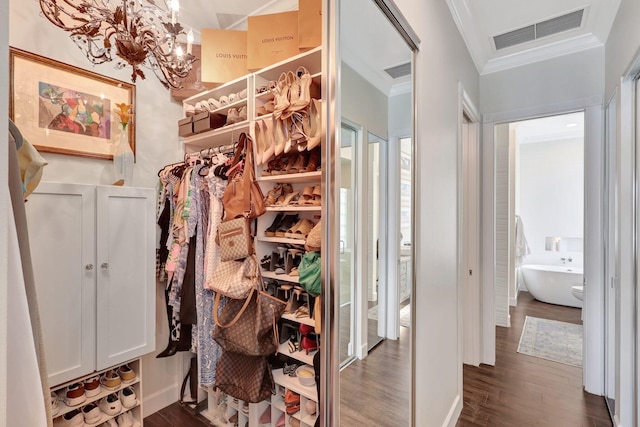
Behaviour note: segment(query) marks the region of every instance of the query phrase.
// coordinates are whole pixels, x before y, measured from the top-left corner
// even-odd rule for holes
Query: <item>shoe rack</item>
[[[221,98],[247,90],[247,98],[239,99],[236,95],[234,102],[210,110],[211,114],[228,114],[229,109],[246,107],[248,115],[247,120],[183,138],[184,152],[188,153],[234,143],[242,132],[250,133],[254,141],[254,158],[262,157],[258,139],[264,136],[261,124],[265,121],[273,121],[273,113],[268,111],[273,104],[272,82],[277,82],[283,73],[294,72],[304,66],[311,78],[311,98],[320,98],[322,49],[318,47],[266,68],[183,100],[184,115],[193,110],[195,106],[212,99],[208,107],[216,106]],[[233,425],[253,427],[266,426],[313,426],[317,417],[318,399],[315,385],[307,386],[301,384],[297,377],[282,373],[284,369],[274,369],[273,374],[277,393],[265,401],[246,405],[241,401],[230,396],[223,397],[224,409],[220,409],[219,396],[212,390],[208,389],[208,409],[200,414],[214,423],[226,422]],[[295,173],[291,173],[291,168],[278,169],[268,162],[257,161],[256,172],[257,180],[265,195],[277,185],[286,185],[301,195],[307,190],[307,198],[310,189],[317,190],[312,198],[315,204],[295,204],[291,203],[268,206],[265,213],[257,219],[255,242],[256,255],[258,260],[278,252],[278,248],[300,248],[303,253],[305,239],[282,236],[267,236],[264,231],[271,226],[279,215],[298,215],[298,219],[307,219],[315,223],[320,219],[321,211],[320,190],[322,173],[319,169],[321,158],[317,159],[318,168],[310,171],[302,170],[302,166],[308,166],[311,154],[306,152],[307,164],[299,164]],[[309,313],[313,313],[313,297],[306,295],[297,295],[293,290],[301,291],[297,275],[261,269],[266,282],[277,283],[278,291],[288,298],[298,297],[307,302]],[[288,342],[284,341],[281,345],[278,352],[290,358],[292,364],[313,366],[313,357],[317,349],[307,352],[303,348],[290,352]],[[282,319],[297,325],[303,324],[313,328],[316,322],[310,315],[291,312],[283,314]],[[284,396],[289,391],[300,396],[299,408],[290,408],[288,414]]]
[[[93,404],[99,407],[100,402],[108,396],[114,394],[119,397],[120,391],[130,386],[135,393],[136,404],[130,408],[123,407],[119,412],[113,415],[108,415],[100,410],[100,418],[89,422],[85,420],[86,425],[98,425],[113,420],[118,422],[118,426],[131,427],[143,427],[142,397],[141,364],[141,359],[136,359],[127,363],[119,365],[81,377],[69,382],[57,386],[51,389],[52,395],[52,407],[53,423],[54,427],[61,427],[79,424],[65,419],[65,414],[69,414],[78,409],[81,414],[80,418],[85,419],[82,415],[84,413],[83,409],[88,407],[88,405]],[[117,371],[120,366],[127,364],[135,374],[136,377],[125,383],[122,379],[120,384],[116,386],[108,388],[101,383],[99,387],[99,393],[91,397],[87,397],[76,405],[70,406],[65,403],[65,397],[68,387],[78,383],[82,383],[86,380],[97,376],[102,379],[103,375],[112,370]],[[133,416],[125,418],[124,413],[128,413]],[[126,423],[125,420],[131,420],[131,424]],[[85,425],[81,423],[79,425]]]

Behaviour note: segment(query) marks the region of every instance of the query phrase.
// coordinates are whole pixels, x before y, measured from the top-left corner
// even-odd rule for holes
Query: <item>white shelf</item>
[[[213,88],[199,93],[184,100],[183,103],[193,105],[200,101],[206,100],[212,97],[217,100],[222,96],[227,96],[232,93],[237,93],[247,88],[248,75],[245,75],[236,79]]]
[[[315,206],[293,205],[288,205],[284,206],[270,206],[266,208],[266,211],[285,212],[321,212],[322,208],[321,206]]]
[[[260,242],[273,243],[278,243],[296,245],[304,245],[304,244],[306,240],[304,239],[295,239],[283,237],[269,237],[264,236],[260,237],[256,237],[256,240]]]
[[[250,128],[250,122],[246,119],[245,121],[213,130],[186,137],[184,137],[184,146],[190,148],[190,150],[208,148],[216,146],[232,144],[236,142],[239,135],[243,132],[248,133]]]
[[[291,377],[287,375],[283,374],[282,369],[276,369],[272,371],[275,383],[293,391],[313,401],[317,402],[317,391],[315,385],[311,386],[305,386],[300,383],[297,377]],[[312,367],[312,359],[310,364]]]
[[[314,327],[315,327],[315,321],[308,316],[302,317],[297,317],[292,313],[286,313],[281,316],[282,319],[284,319],[299,323]]]
[[[305,67],[311,74],[315,74],[321,71],[321,47],[317,47],[308,51],[307,51],[260,70],[254,72],[254,75],[268,81],[277,81],[281,74],[290,71],[294,71],[299,67]],[[262,85],[255,84],[259,87]]]
[[[313,359],[314,355],[317,350],[310,351],[308,355],[304,350],[292,352],[290,354],[287,341],[279,346],[278,353],[282,354],[295,359],[306,364],[313,365]]]
[[[265,278],[278,280],[285,281],[293,283],[299,283],[299,277],[297,276],[292,276],[285,274],[276,274],[275,272],[267,271],[263,271],[261,275]]]
[[[289,183],[299,183],[316,182],[320,182],[322,177],[322,171],[314,171],[316,172],[311,172],[291,174],[267,175],[261,176],[256,180],[259,182],[265,182],[276,183],[280,182]]]
[[[108,415],[104,413],[101,413],[101,418],[93,424],[85,424],[88,425],[96,426],[111,419],[117,418],[120,414],[131,411],[136,408],[140,406],[141,403],[139,399],[136,399],[136,404],[130,408],[126,408],[122,407],[121,411],[115,415]],[[71,410],[78,409],[91,403],[87,401],[82,404],[72,408],[64,406],[70,409],[64,412],[60,412],[55,415],[54,426],[59,425],[62,421],[60,417]],[[60,401],[59,406],[61,402]]]

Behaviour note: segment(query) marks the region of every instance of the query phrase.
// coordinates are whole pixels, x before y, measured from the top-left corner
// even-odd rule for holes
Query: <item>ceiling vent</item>
[[[396,66],[388,68],[384,70],[391,78],[396,79],[406,76],[411,74],[411,63],[409,62],[407,63]]]
[[[502,34],[493,37],[496,50],[499,50],[545,37],[581,27],[584,14],[584,8],[561,16],[553,18]]]

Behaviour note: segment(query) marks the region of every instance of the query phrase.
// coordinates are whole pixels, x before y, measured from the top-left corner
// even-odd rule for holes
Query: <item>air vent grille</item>
[[[531,41],[563,32],[581,27],[584,14],[584,8],[577,11],[553,18],[502,34],[493,37],[496,50],[499,50]]]
[[[394,79],[397,79],[411,74],[411,63],[409,62],[404,64],[403,64],[385,69],[384,71]]]

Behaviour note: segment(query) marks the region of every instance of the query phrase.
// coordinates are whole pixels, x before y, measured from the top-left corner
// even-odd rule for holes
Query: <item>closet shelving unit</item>
[[[140,359],[136,359],[127,363],[136,374],[135,379],[128,383],[122,383],[117,387],[109,391],[101,385],[100,388],[100,393],[95,396],[88,398],[80,404],[73,406],[67,406],[63,400],[66,389],[69,385],[80,382],[97,375],[100,376],[111,369],[117,369],[120,365],[84,376],[74,380],[54,387],[50,390],[59,396],[58,404],[58,411],[53,417],[53,423],[54,427],[63,424],[63,416],[71,411],[82,408],[91,403],[98,405],[100,400],[113,393],[118,395],[121,390],[128,387],[132,387],[136,395],[136,405],[131,408],[124,408],[117,414],[112,416],[102,413],[101,418],[95,425],[99,425],[117,417],[121,414],[130,411],[134,419],[135,426],[141,427],[143,418],[141,398],[142,394],[142,387],[140,374],[141,370],[141,363]]]
[[[271,118],[271,114],[257,116],[258,109],[274,97],[270,91],[256,93],[256,89],[264,86],[268,89],[273,82],[277,82],[282,73],[294,72],[300,67],[305,67],[312,76],[312,97],[320,98],[322,49],[317,47],[288,59],[198,94],[184,100],[182,105],[191,105],[212,98],[216,99],[247,89],[247,97],[214,111],[226,114],[230,108],[247,107],[248,120],[243,122],[183,138],[184,150],[187,153],[234,143],[242,132],[250,133],[255,141],[255,121]],[[273,374],[276,385],[276,394],[269,399],[258,403],[250,403],[248,413],[242,412],[243,402],[227,396],[227,406],[238,415],[238,425],[251,427],[274,426],[286,410],[284,403],[284,395],[288,389],[301,395],[300,410],[294,414],[285,416],[285,426],[289,426],[291,417],[298,419],[302,427],[312,427],[317,419],[318,401],[316,386],[309,387],[301,385],[297,378],[283,374],[282,369],[274,369]],[[278,237],[266,237],[263,231],[270,226],[279,212],[298,213],[299,217],[318,220],[321,212],[321,206],[293,206],[269,206],[265,214],[257,219],[257,234],[255,238],[256,256],[260,259],[266,254],[271,254],[279,245],[286,244],[304,245],[304,240]],[[319,171],[300,173],[262,176],[262,171],[267,165],[257,165],[256,177],[265,195],[276,183],[291,183],[294,189],[302,191],[305,185],[320,186],[322,173]],[[310,351],[308,355],[304,350],[290,353],[286,342],[280,346],[280,353],[305,364],[312,365],[315,351]],[[299,283],[297,276],[262,271],[263,277],[295,285]],[[308,316],[297,317],[292,313],[282,315],[282,318],[296,323],[314,326],[314,320]],[[210,409],[216,406],[216,396],[212,389],[207,389]],[[271,423],[261,424],[259,420],[264,411],[271,411]],[[307,401],[315,402],[316,414],[307,413]],[[212,414],[206,410],[200,414],[213,421]],[[258,144],[253,143],[255,151]]]

